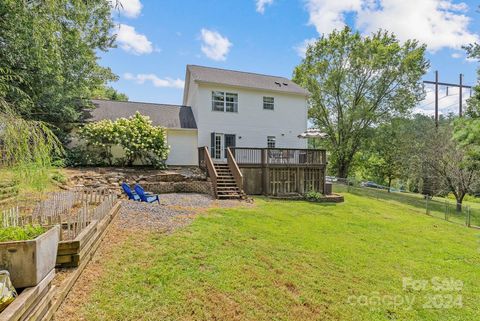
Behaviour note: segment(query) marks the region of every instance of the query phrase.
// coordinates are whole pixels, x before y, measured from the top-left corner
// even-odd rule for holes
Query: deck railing
[[[212,160],[209,152],[208,147],[199,147],[198,150],[199,163],[199,167],[207,171],[208,174],[212,182],[213,188],[214,196],[217,197],[217,186],[218,174],[215,168],[214,164]]]
[[[252,148],[236,147],[231,149],[232,153],[238,165],[254,165],[267,166],[271,165],[294,166],[313,166],[326,165],[326,151],[319,149],[302,149],[280,148]]]
[[[226,153],[227,151],[227,163],[231,172],[235,179],[236,184],[242,193],[243,191],[243,175],[238,165],[235,161],[235,159],[232,152],[230,148],[227,148]]]

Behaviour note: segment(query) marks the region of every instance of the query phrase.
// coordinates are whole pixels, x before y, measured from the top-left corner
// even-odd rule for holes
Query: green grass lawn
[[[470,215],[470,224],[473,226],[480,227],[480,203],[464,201],[461,211],[457,211],[455,200],[439,197],[428,200],[428,204],[423,195],[417,193],[399,192],[392,192],[390,193],[385,190],[372,188],[346,186],[341,184],[334,184],[333,188],[334,192],[340,193],[349,192],[353,194],[369,197],[371,198],[403,203],[411,206],[421,213],[425,213],[428,205],[429,215],[439,218],[444,219],[456,224],[466,225],[467,221],[467,216]]]
[[[378,320],[478,320],[480,313],[480,253],[479,232],[421,214],[414,207],[345,193],[345,203],[335,205],[255,199],[256,206],[250,208],[216,209],[199,217],[189,226],[168,236],[157,234],[132,235],[105,264],[103,273],[90,296],[79,310],[87,320]],[[403,277],[426,282],[424,289],[402,288]],[[444,284],[444,292],[432,288],[432,278]],[[453,282],[461,281],[462,285],[452,288]]]

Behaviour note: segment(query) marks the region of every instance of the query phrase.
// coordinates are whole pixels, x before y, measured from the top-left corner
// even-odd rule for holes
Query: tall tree
[[[366,152],[366,159],[365,166],[368,172],[370,172],[373,177],[387,182],[388,190],[390,192],[391,185],[393,180],[402,176],[405,166],[405,155],[406,147],[403,135],[405,127],[403,123],[408,122],[408,120],[397,118],[388,123],[383,124],[374,129],[369,146]]]
[[[457,210],[461,211],[464,197],[469,193],[473,194],[477,192],[479,184],[478,182],[480,178],[477,166],[473,166],[469,159],[466,150],[456,140],[452,139],[453,135],[453,127],[451,123],[441,124],[437,130],[429,137],[427,146],[423,152],[426,164],[432,169],[443,188],[445,192],[452,192],[456,198],[457,206]]]
[[[311,105],[310,116],[314,124],[329,135],[328,146],[332,154],[331,162],[339,177],[347,177],[355,155],[361,146],[369,128],[388,120],[393,116],[406,112],[424,98],[424,91],[421,79],[429,65],[425,58],[425,45],[419,45],[417,41],[410,40],[401,44],[395,36],[385,31],[379,31],[369,36],[363,37],[347,27],[341,31],[335,31],[329,35],[321,37],[307,49],[306,56],[294,72],[294,81],[308,89],[311,94],[310,101]]]
[[[0,4],[0,68],[10,71],[23,80],[19,82],[14,78],[5,79],[13,86],[4,88],[20,88],[30,99],[25,101],[16,91],[7,91],[3,98],[14,107],[16,112],[24,118],[45,121],[61,129],[67,123],[79,120],[81,109],[88,105],[93,92],[116,78],[109,68],[101,67],[98,63],[97,51],[105,51],[114,45],[114,36],[110,33],[113,26],[110,1],[104,0],[94,1],[86,0],[2,0]]]
[[[117,101],[128,101],[129,99],[127,95],[119,92],[113,88],[109,86],[104,86],[99,88],[92,93],[92,98],[97,99],[105,99]]]
[[[465,117],[457,119],[455,122],[455,138],[466,151],[470,165],[477,167],[480,171],[480,80],[480,69],[477,69],[477,85],[473,87],[473,95],[468,99]],[[471,44],[465,48],[467,51],[469,58],[480,60],[480,44]]]

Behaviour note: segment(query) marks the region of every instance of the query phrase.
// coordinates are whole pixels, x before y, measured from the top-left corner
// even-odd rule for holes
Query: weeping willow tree
[[[62,146],[58,139],[45,122],[33,120],[28,120],[24,119],[15,112],[12,103],[8,102],[5,98],[8,93],[14,92],[18,98],[24,104],[29,102],[29,97],[18,87],[13,84],[17,83],[21,83],[22,79],[17,75],[10,71],[4,68],[0,68],[0,153],[1,157],[0,166],[19,169],[22,168],[23,175],[28,175],[29,169],[49,168],[52,164],[52,160],[63,153]]]

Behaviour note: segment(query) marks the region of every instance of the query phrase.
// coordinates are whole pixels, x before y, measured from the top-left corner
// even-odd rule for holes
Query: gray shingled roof
[[[187,65],[187,70],[189,70],[192,78],[196,81],[210,83],[252,88],[298,94],[309,95],[308,91],[287,78],[258,74],[254,73],[229,70],[193,65]]]
[[[84,120],[87,122],[98,121],[106,119],[115,120],[119,118],[126,118],[134,115],[137,111],[144,115],[149,116],[153,125],[169,128],[177,128],[196,129],[197,127],[191,107],[187,106],[170,105],[138,102],[128,102],[105,100],[92,100],[92,101],[96,108],[85,110],[84,115]]]

